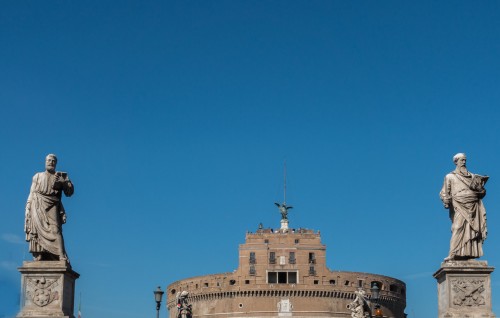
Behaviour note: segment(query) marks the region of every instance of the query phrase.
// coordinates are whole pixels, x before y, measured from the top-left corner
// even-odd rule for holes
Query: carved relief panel
[[[31,303],[39,307],[44,307],[52,303],[60,298],[59,292],[60,286],[60,278],[47,276],[33,276],[31,277],[26,277],[26,287],[26,296]]]
[[[484,278],[456,278],[451,280],[451,288],[452,290],[451,297],[453,305],[460,307],[480,307],[486,305],[485,294],[485,286],[486,282]]]

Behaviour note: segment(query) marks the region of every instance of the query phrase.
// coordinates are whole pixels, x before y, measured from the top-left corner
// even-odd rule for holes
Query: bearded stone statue
[[[36,261],[47,260],[62,260],[69,263],[68,257],[66,253],[62,232],[62,224],[66,223],[66,212],[61,200],[63,192],[68,197],[74,193],[74,186],[65,172],[56,172],[57,158],[54,154],[50,154],[46,156],[45,167],[45,171],[37,173],[33,177],[30,191],[25,210],[25,225],[26,241],[29,242],[29,249]]]

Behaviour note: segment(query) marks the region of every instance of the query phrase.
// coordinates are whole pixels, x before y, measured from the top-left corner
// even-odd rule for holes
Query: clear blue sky
[[[500,83],[500,1],[231,1],[1,1],[0,8],[0,144],[2,151],[0,191],[0,317],[11,317],[18,311],[20,276],[16,268],[29,258],[23,232],[24,207],[33,173],[43,170],[46,153],[56,153],[59,158],[58,170],[68,172],[76,187],[75,195],[64,202],[69,215],[64,231],[67,248],[74,269],[82,275],[77,282],[77,294],[82,294],[83,317],[106,318],[154,317],[153,290],[182,278],[229,271],[237,268],[237,249],[247,230],[255,230],[260,223],[278,228],[280,215],[273,203],[282,199],[283,160],[288,164],[287,202],[295,207],[290,214],[291,226],[321,230],[323,243],[327,245],[327,264],[331,269],[380,273],[406,281],[409,318],[429,318],[437,315],[436,282],[432,276],[448,252],[450,222],[438,196],[444,175],[453,169],[452,156],[458,152],[467,152],[469,170],[491,176],[485,201],[490,229],[483,258],[494,266],[500,266],[500,167],[499,163]],[[492,277],[494,312],[500,313],[500,280],[497,272]]]

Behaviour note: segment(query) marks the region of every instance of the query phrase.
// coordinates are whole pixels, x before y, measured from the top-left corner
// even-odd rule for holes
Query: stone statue
[[[290,206],[287,206],[286,203],[281,204],[277,203],[274,204],[279,208],[279,209],[282,216],[282,220],[288,220],[287,216],[288,214],[288,209],[292,209],[294,207]]]
[[[46,171],[35,174],[32,180],[32,184],[26,206],[25,215],[25,225],[26,241],[29,242],[29,250],[33,255],[34,259],[38,261],[43,260],[63,260],[69,263],[64,244],[62,233],[62,224],[66,223],[66,213],[61,200],[62,192],[68,197],[74,193],[74,187],[66,172],[56,172],[57,156],[50,154],[46,156],[45,167]]]
[[[186,291],[182,291],[177,293],[176,298],[177,307],[178,311],[177,316],[179,318],[192,318],[192,305],[188,303],[187,299],[190,293]]]
[[[444,184],[440,193],[440,197],[449,213],[452,224],[449,256],[445,257],[445,261],[458,260],[464,260],[478,258],[483,255],[482,245],[487,236],[486,217],[486,212],[481,199],[487,194],[484,186],[489,177],[475,174],[468,171],[466,167],[466,155],[462,153],[458,153],[453,157],[453,161],[456,165],[456,169],[445,176]]]
[[[359,288],[359,290],[354,292],[356,296],[355,298],[352,302],[347,305],[347,308],[351,310],[351,318],[359,318],[372,317],[371,315],[370,308],[366,295],[365,291],[361,288]]]

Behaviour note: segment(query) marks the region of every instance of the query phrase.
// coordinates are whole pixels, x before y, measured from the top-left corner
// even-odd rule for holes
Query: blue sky
[[[395,1],[59,1],[44,2],[4,1],[0,3],[0,144],[2,151],[0,199],[0,317],[12,317],[18,311],[20,276],[16,268],[31,257],[23,240],[23,213],[32,175],[43,170],[46,153],[56,153],[59,158],[58,170],[67,171],[75,184],[75,195],[64,202],[69,216],[63,232],[73,268],[82,275],[77,282],[77,295],[81,294],[84,317],[145,317],[155,315],[154,289],[182,278],[231,271],[237,268],[237,249],[247,230],[255,230],[260,222],[278,228],[280,215],[273,202],[283,199],[283,160],[288,166],[287,202],[295,207],[289,214],[291,226],[320,230],[327,249],[327,264],[331,269],[379,273],[404,280],[407,284],[407,312],[411,318],[425,318],[437,315],[436,282],[432,276],[449,250],[450,222],[438,196],[444,175],[454,168],[451,158],[457,152],[467,152],[469,170],[491,176],[484,201],[488,214],[489,233],[483,259],[499,267],[500,195],[499,190],[500,5],[498,1],[409,2]],[[494,312],[500,312],[500,278],[493,272],[492,281]]]

